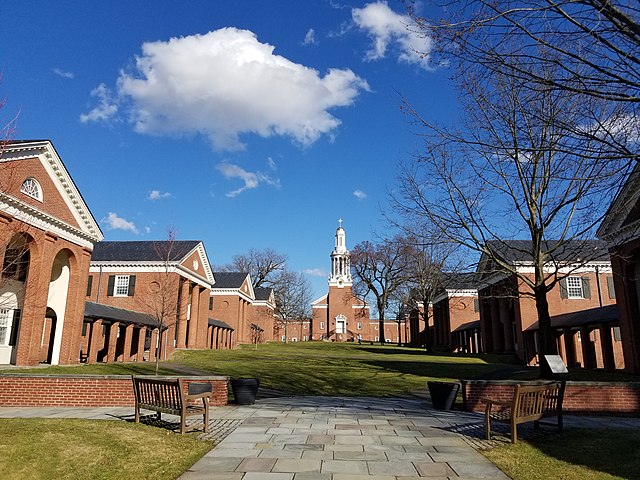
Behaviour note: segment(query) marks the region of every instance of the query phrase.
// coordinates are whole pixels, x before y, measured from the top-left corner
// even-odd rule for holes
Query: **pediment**
[[[4,148],[0,161],[3,167],[3,183],[0,194],[2,208],[17,218],[40,228],[53,231],[81,244],[94,243],[103,240],[102,232],[79,191],[51,142],[47,140],[9,142]],[[42,189],[43,196],[41,200],[29,196],[20,191],[20,187],[27,178],[34,178]]]

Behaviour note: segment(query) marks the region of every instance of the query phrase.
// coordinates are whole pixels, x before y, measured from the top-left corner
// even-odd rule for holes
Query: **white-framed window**
[[[303,329],[306,329],[304,330],[308,329],[308,325],[306,324],[304,324],[303,327]]]
[[[360,330],[362,329],[362,325],[361,322],[358,322],[357,325],[357,329]]]
[[[37,200],[41,202],[43,201],[42,194],[42,190],[40,185],[36,179],[30,177],[30,178],[25,179],[21,186],[20,191],[28,196]]]
[[[6,346],[9,344],[11,324],[12,320],[12,316],[13,310],[6,308],[0,308],[0,346]]]
[[[119,297],[128,296],[129,290],[129,285],[130,275],[115,275],[114,292],[114,296]]]
[[[582,277],[567,277],[567,290],[568,298],[584,298],[583,286]]]
[[[320,329],[324,329],[324,322],[321,321],[320,324]]]
[[[376,331],[378,330],[378,326],[376,324],[374,327],[375,332]]]
[[[292,342],[296,342],[298,341],[297,337],[292,337],[291,340]]]
[[[303,341],[305,341],[305,343],[308,339],[309,338],[305,335],[304,337],[303,335]]]
[[[379,341],[379,337],[377,336],[375,336],[374,339],[375,342],[378,342]]]
[[[287,341],[286,340],[286,336],[284,335],[282,335],[281,340],[283,342]]]

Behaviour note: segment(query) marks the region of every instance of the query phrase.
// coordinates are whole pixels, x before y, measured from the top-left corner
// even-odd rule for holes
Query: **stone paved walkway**
[[[507,479],[508,477],[476,451],[459,435],[452,431],[450,422],[452,415],[430,409],[419,399],[397,398],[386,399],[374,398],[290,397],[262,399],[252,406],[223,407],[211,412],[213,419],[242,419],[241,424],[181,477],[181,480],[209,479],[214,480],[361,480],[365,479],[394,480],[427,477],[434,479],[454,478],[459,479]]]

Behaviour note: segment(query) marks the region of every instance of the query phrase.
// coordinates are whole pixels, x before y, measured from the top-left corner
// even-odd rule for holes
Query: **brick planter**
[[[566,387],[563,406],[563,412],[570,414],[601,415],[632,416],[640,416],[640,383],[578,382],[567,382]],[[513,396],[515,385],[522,382],[508,380],[500,381],[462,380],[463,408],[468,411],[484,412],[484,405],[480,399],[486,397],[493,399],[509,401]]]
[[[109,407],[134,406],[134,398],[131,376],[117,375],[61,375],[53,376],[49,375],[19,374],[0,374],[0,406],[47,406],[70,407]],[[204,376],[190,377],[182,377],[187,384],[192,382],[203,383],[207,382],[212,384],[213,392],[210,402],[211,406],[222,406],[227,404],[228,394],[228,377],[218,376]],[[170,376],[166,378],[176,378]]]

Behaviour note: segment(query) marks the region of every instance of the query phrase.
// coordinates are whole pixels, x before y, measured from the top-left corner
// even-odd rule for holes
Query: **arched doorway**
[[[47,311],[51,310],[56,315],[55,322],[50,322],[52,325],[51,341],[46,349],[47,353],[47,362],[55,366],[59,363],[66,308],[68,294],[71,274],[70,262],[71,254],[68,250],[61,250],[56,256],[52,265],[48,294]],[[43,333],[43,339],[46,334],[46,329]],[[45,326],[49,323],[45,320]]]
[[[22,309],[24,304],[25,290],[30,262],[30,237],[25,234],[16,233],[0,251],[0,264],[1,268],[0,275],[0,364],[15,364],[19,340],[20,324]]]

